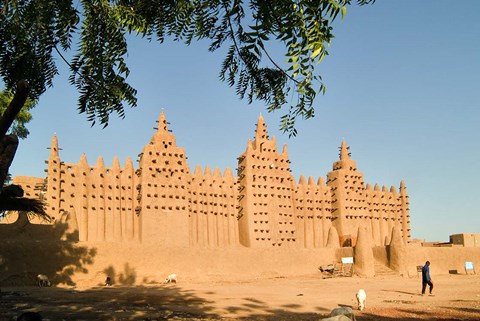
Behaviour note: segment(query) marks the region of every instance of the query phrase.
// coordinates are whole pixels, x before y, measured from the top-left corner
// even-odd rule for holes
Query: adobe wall
[[[0,224],[0,285],[32,285],[38,273],[46,274],[57,284],[85,286],[95,286],[101,284],[108,274],[121,285],[161,282],[167,274],[177,273],[181,279],[218,280],[244,280],[267,277],[308,275],[317,274],[322,277],[317,267],[340,261],[342,257],[355,257],[354,249],[350,247],[332,248],[328,247],[320,248],[249,248],[239,245],[227,247],[205,247],[177,246],[135,242],[84,241],[78,242],[78,232],[71,230],[67,217],[53,225],[29,224],[25,214],[14,224]],[[464,273],[463,265],[465,261],[472,261],[477,268],[480,264],[480,247],[473,248],[457,246],[449,247],[424,247],[419,244],[408,244],[406,248],[407,276],[417,277],[416,267],[428,260],[432,263],[431,270],[432,275],[447,274],[455,270],[460,274]],[[376,246],[372,250],[376,262],[389,266],[389,248]]]
[[[457,234],[453,235],[450,235],[450,243],[470,247],[480,247],[480,234]]]
[[[137,244],[129,244],[121,250],[130,254],[127,259],[115,259],[110,253],[115,250],[116,246],[112,244],[95,245],[97,252],[97,258],[93,266],[89,270],[94,273],[101,272],[112,264],[118,273],[122,272],[127,264],[140,275],[139,281],[143,279],[161,281],[170,273],[177,273],[179,278],[207,280],[244,280],[265,277],[302,275],[318,273],[318,267],[323,264],[329,264],[335,260],[335,250],[329,249],[317,249],[313,250],[297,249],[275,250],[263,248],[250,249],[242,247],[232,247],[224,249],[212,248],[195,248],[144,246]]]
[[[421,247],[423,246],[409,244],[407,247],[407,257],[406,261],[408,262],[407,270],[409,275],[412,276],[417,275],[416,266],[424,265],[427,260],[431,262],[430,269],[432,275],[439,274],[455,274],[454,271],[459,274],[465,274],[464,263],[467,261],[473,262],[478,275],[480,272],[480,247],[465,247],[461,246],[443,247]]]
[[[180,280],[193,280],[210,281],[214,280],[231,281],[251,280],[257,278],[284,277],[317,274],[322,277],[317,267],[339,261],[341,257],[353,256],[352,248],[331,249],[327,248],[309,249],[275,248],[277,249],[236,247],[224,248],[161,247],[153,244],[131,243],[118,244],[110,242],[87,242],[73,243],[66,241],[58,241],[46,240],[42,242],[32,241],[26,238],[20,241],[2,240],[0,244],[0,286],[15,285],[33,285],[37,274],[42,273],[50,276],[54,284],[85,286],[101,286],[107,274],[118,284],[128,285],[137,284],[160,283],[170,273],[177,273]],[[476,248],[443,248],[408,247],[408,277],[417,277],[416,266],[423,265],[426,260],[431,261],[431,275],[448,274],[455,270],[460,274],[464,274],[463,262],[472,260],[477,268],[480,264],[480,250]]]
[[[161,283],[169,273],[176,273],[180,281],[192,279],[205,281],[214,280],[232,281],[281,276],[286,277],[291,276],[319,274],[318,266],[332,263],[335,259],[335,249],[316,249],[312,250],[298,249],[277,249],[233,247],[225,249],[213,248],[160,247],[153,244],[131,243],[118,244],[107,242],[85,242],[74,244],[67,242],[57,242],[45,241],[41,246],[39,242],[25,241],[23,242],[1,242],[0,247],[0,286],[13,285],[33,285],[36,274],[41,273],[48,275],[55,284],[86,286],[102,286],[107,274],[118,284],[130,285],[135,284]]]
[[[200,166],[197,166],[193,175],[190,180],[188,197],[189,201],[189,237],[191,246],[212,246],[225,247],[239,245],[239,235],[237,211],[237,196],[238,192],[237,183],[230,169],[226,169],[223,176],[218,168],[215,168],[213,174],[207,165],[203,174]]]
[[[389,262],[389,257],[387,249],[387,246],[374,246],[372,249],[373,255],[376,261],[386,266],[388,266]]]

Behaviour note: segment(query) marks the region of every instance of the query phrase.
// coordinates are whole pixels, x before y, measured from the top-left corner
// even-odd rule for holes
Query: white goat
[[[48,276],[47,276],[43,274],[38,274],[37,277],[37,285],[40,287],[49,287],[51,286],[51,282],[49,280]]]
[[[175,274],[169,274],[165,280],[165,283],[176,283],[177,281],[177,275]]]
[[[365,290],[363,289],[358,289],[360,290],[356,293],[356,297],[358,305],[358,309],[361,311],[363,311],[366,307],[366,300],[367,296]]]

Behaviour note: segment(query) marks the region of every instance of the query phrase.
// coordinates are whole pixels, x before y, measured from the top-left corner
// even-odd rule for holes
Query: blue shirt
[[[422,282],[427,282],[431,280],[430,276],[429,267],[428,265],[424,265],[422,269]]]

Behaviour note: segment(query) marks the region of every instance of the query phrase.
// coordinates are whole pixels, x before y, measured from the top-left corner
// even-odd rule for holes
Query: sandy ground
[[[86,288],[72,288],[52,287],[48,288],[28,287],[3,287],[0,299],[0,320],[14,320],[23,311],[40,311],[45,320],[55,321],[68,320],[179,320],[230,320],[234,319],[251,320],[317,320],[327,316],[331,309],[340,306],[350,306],[356,308],[355,293],[360,287],[367,291],[367,308],[364,312],[356,311],[357,320],[480,320],[480,275],[444,275],[434,277],[434,296],[420,296],[420,278],[404,278],[396,276],[386,276],[371,278],[333,278],[323,279],[320,274],[291,278],[277,277],[237,282],[219,281],[200,281],[184,280],[179,276],[178,284],[152,284],[143,286],[125,287],[121,286]]]

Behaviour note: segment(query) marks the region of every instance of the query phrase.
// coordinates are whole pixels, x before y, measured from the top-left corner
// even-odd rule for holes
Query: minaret
[[[141,242],[153,242],[167,245],[186,246],[190,244],[189,236],[188,205],[188,189],[191,179],[184,148],[177,147],[175,136],[169,131],[164,113],[161,112],[158,122],[158,127],[151,139],[149,144],[145,145],[139,159],[138,183],[136,188],[139,192],[137,197],[140,201],[138,214],[141,219]]]
[[[281,154],[277,152],[276,142],[275,138],[269,139],[267,129],[263,118],[260,114],[257,124],[253,141],[248,141],[246,150],[238,159],[238,192],[239,207],[238,212],[239,236],[241,244],[248,247],[264,247],[279,246],[298,247],[295,229],[293,207],[294,181],[290,172],[287,147]]]
[[[357,170],[356,162],[352,160],[349,151],[346,141],[342,140],[338,161],[334,162],[332,171],[327,174],[328,179],[327,184],[331,189],[332,193],[332,209],[333,225],[338,232],[341,246],[353,246],[356,239],[356,234],[360,226],[365,225],[365,221],[364,217],[368,217],[368,211],[364,204],[366,197],[363,174]]]

